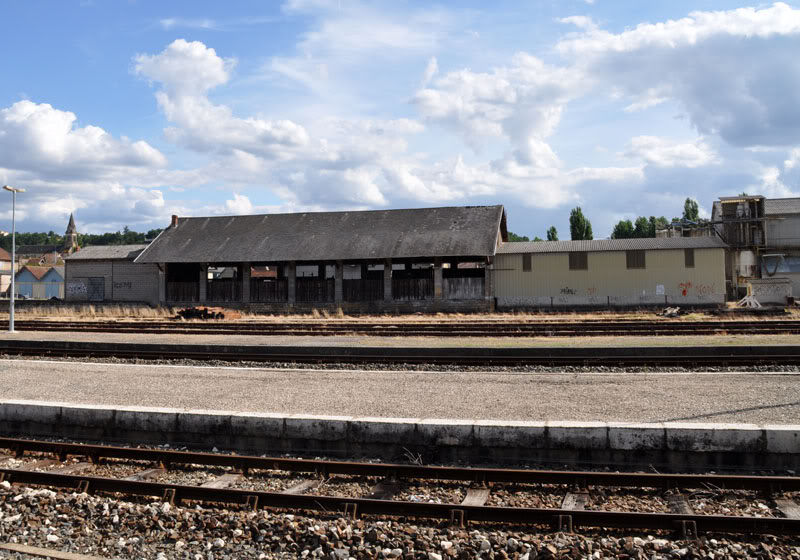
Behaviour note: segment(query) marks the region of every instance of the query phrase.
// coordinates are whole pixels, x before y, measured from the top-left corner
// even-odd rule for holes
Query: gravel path
[[[590,372],[580,367],[564,373],[527,372],[515,370],[493,372],[453,369],[439,372],[360,370],[271,369],[260,367],[203,367],[22,360],[2,361],[0,399],[18,399],[126,406],[155,406],[181,408],[331,415],[544,421],[549,420],[651,422],[724,422],[774,424],[796,424],[800,415],[800,377],[793,374],[726,373]]]

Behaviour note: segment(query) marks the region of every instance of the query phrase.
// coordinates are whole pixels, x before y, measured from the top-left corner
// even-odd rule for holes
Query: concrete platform
[[[215,447],[246,453],[272,454],[284,453],[353,458],[365,456],[400,462],[416,456],[427,462],[458,462],[506,464],[604,464],[629,468],[653,468],[683,471],[697,469],[797,469],[800,464],[800,425],[706,424],[676,423],[641,424],[606,422],[518,422],[503,421],[296,415],[137,407],[122,407],[10,400],[0,402],[0,433],[7,436],[62,437],[103,441]]]

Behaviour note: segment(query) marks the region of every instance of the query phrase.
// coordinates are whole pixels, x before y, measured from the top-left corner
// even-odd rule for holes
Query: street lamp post
[[[10,295],[10,299],[9,308],[10,312],[9,317],[9,333],[14,333],[14,313],[15,291],[15,271],[14,269],[16,260],[15,257],[15,206],[16,194],[19,193],[25,192],[25,189],[19,188],[14,188],[6,185],[2,188],[12,193],[12,257]]]

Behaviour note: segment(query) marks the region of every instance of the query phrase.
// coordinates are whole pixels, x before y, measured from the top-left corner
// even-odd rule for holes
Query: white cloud
[[[643,160],[646,164],[662,167],[681,167],[694,168],[719,162],[713,149],[701,138],[693,142],[677,142],[662,138],[651,136],[639,136],[631,139],[626,151],[622,155],[630,158]]]
[[[789,153],[786,160],[784,162],[784,169],[789,170],[794,169],[800,162],[800,148],[793,148]]]
[[[168,30],[178,27],[183,27],[193,29],[213,29],[217,28],[217,24],[214,20],[208,19],[192,19],[171,17],[173,18],[164,18],[159,20],[159,24],[163,29]]]
[[[800,193],[794,191],[785,185],[781,178],[780,169],[776,167],[764,166],[761,170],[756,182],[747,187],[747,192],[755,192],[770,198],[788,198],[800,196]]]
[[[433,78],[439,71],[437,57],[431,57],[428,62],[421,83],[421,87],[427,86]]]
[[[800,11],[781,2],[768,7],[690,13],[688,17],[661,23],[641,24],[617,34],[596,28],[569,34],[555,47],[573,66],[581,68],[609,91],[616,91],[631,98],[630,111],[645,109],[672,99],[685,111],[692,123],[701,134],[718,134],[728,143],[739,146],[796,144],[800,138],[800,104],[790,102],[791,92],[800,90],[800,67],[796,63],[796,54],[800,48]]]
[[[272,120],[253,117],[243,118],[235,117],[229,107],[213,104],[206,95],[207,91],[228,81],[236,61],[219,57],[214,50],[197,41],[191,43],[179,38],[158,55],[136,55],[134,72],[164,86],[156,94],[156,98],[166,117],[179,127],[169,128],[164,132],[170,141],[183,144],[195,150],[227,153],[235,149],[261,156],[276,158],[288,157],[286,151],[309,142],[308,135],[304,127],[285,119]]]
[[[231,200],[227,200],[225,204],[226,213],[236,215],[245,215],[253,213],[253,205],[247,196],[238,193],[234,193],[234,198]]]
[[[166,165],[167,160],[159,151],[143,141],[132,141],[127,138],[116,139],[101,128],[91,125],[80,128],[75,127],[76,115],[70,112],[58,110],[48,104],[38,104],[25,100],[0,110],[0,163],[3,167],[46,175],[93,178],[128,172],[133,168],[158,168]]]

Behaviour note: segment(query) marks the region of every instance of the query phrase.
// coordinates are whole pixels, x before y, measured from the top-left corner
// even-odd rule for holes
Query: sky
[[[27,189],[17,197],[17,231],[64,231],[71,211],[82,234],[166,227],[172,214],[189,216],[499,204],[505,205],[509,229],[521,235],[544,237],[551,224],[567,240],[569,211],[579,205],[592,223],[596,239],[609,236],[616,221],[640,216],[680,216],[687,196],[699,201],[701,216],[708,217],[714,199],[743,192],[771,197],[800,197],[800,2],[752,4],[742,2],[566,0],[444,2],[313,0],[213,2],[64,0],[59,2],[3,2],[0,7],[5,46],[0,60],[0,183]],[[0,190],[0,230],[11,230],[11,194]]]

